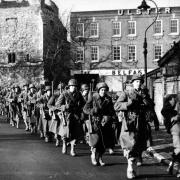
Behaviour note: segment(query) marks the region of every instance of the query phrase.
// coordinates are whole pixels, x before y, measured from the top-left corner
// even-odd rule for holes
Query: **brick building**
[[[62,61],[62,53],[58,56],[55,57],[55,52],[56,54],[58,48],[63,46],[67,41],[66,29],[63,26],[59,18],[58,8],[54,2],[50,0],[16,0],[12,1],[8,0],[1,0],[0,3],[0,81],[1,85],[17,83],[20,85],[27,81],[29,82],[38,83],[46,81],[58,81],[57,70],[57,68],[60,68],[60,61]]]
[[[145,13],[138,9],[125,9],[115,10],[97,11],[75,12],[71,12],[71,36],[73,40],[80,43],[76,43],[77,50],[76,53],[76,62],[81,63],[81,67],[71,70],[71,75],[76,77],[81,82],[95,83],[100,80],[105,80],[112,91],[120,91],[123,89],[123,85],[133,74],[137,73],[144,74],[144,65],[143,46],[145,30],[153,21],[156,14],[156,9],[152,8]],[[147,61],[148,72],[158,67],[157,61],[171,48],[173,42],[180,41],[180,7],[163,7],[158,9],[158,18],[154,25],[147,31],[148,52]]]

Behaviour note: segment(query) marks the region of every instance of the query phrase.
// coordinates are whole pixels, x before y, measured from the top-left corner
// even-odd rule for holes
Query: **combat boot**
[[[56,141],[56,142],[55,146],[58,147],[60,146],[60,142],[57,138]]]
[[[100,166],[105,166],[107,164],[104,163],[102,159],[102,155],[99,155],[98,160]]]
[[[71,146],[70,155],[74,157],[75,156],[76,156],[75,150],[74,149],[75,145],[75,141],[74,140],[71,142]]]
[[[133,168],[134,158],[129,158],[128,161],[127,174],[127,178],[130,179],[134,179],[136,177],[136,173],[134,169]]]
[[[96,156],[96,150],[97,149],[93,148],[91,150],[92,154],[91,152],[91,161],[92,165],[96,165],[95,166],[97,165]]]
[[[66,154],[67,152],[67,146],[66,141],[63,141],[62,150],[62,154]]]

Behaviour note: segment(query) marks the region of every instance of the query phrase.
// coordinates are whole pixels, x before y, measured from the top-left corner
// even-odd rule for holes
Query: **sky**
[[[59,8],[61,14],[61,12],[82,11],[100,10],[119,9],[127,9],[129,8],[134,9],[141,4],[142,0],[53,0],[57,5]],[[180,0],[154,0],[156,3],[158,7],[167,7],[180,6]],[[151,0],[147,0],[147,4],[152,7],[155,7]]]

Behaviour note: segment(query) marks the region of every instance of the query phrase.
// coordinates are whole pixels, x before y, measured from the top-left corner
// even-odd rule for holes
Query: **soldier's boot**
[[[180,178],[180,163],[178,162],[174,162],[174,166],[173,167],[176,171],[176,177],[179,178]]]
[[[168,168],[167,169],[168,174],[173,175],[174,162],[172,160],[169,164]]]
[[[70,155],[72,156],[76,156],[75,149],[74,151],[75,144],[75,140],[71,141],[71,146]]]
[[[97,165],[96,156],[96,150],[97,149],[93,148],[91,150],[92,154],[91,152],[91,161],[92,165],[96,165],[95,166]]]
[[[25,131],[28,131],[29,129],[27,122],[25,122]]]
[[[55,146],[58,147],[60,146],[60,141],[57,137],[56,140]]]
[[[133,167],[134,159],[135,158],[128,158],[128,162],[127,173],[127,178],[130,179],[134,179],[136,177],[136,173]]]
[[[62,154],[66,154],[67,152],[67,144],[65,140],[63,140],[62,150]]]
[[[137,159],[137,164],[138,168],[140,166],[142,166],[142,157],[140,155]]]
[[[48,143],[49,142],[49,138],[46,134],[45,138],[45,142]]]
[[[99,154],[98,159],[99,164],[100,166],[104,166],[107,165],[103,162],[102,158],[102,154]]]

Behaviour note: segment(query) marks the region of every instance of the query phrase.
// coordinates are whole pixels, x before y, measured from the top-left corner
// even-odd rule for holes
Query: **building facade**
[[[152,23],[157,13],[158,13],[158,18],[151,28],[147,32],[148,53],[147,56],[147,70],[148,72],[158,67],[158,61],[171,47],[173,43],[180,40],[180,7],[162,7],[157,10],[153,8],[144,12],[138,9],[125,9],[115,10],[97,11],[75,12],[71,12],[71,39],[73,39],[72,43],[77,49],[75,62],[82,65],[77,68],[72,70],[71,75],[76,77],[81,82],[87,82],[93,84],[100,80],[104,80],[109,86],[111,91],[120,91],[124,88],[123,84],[135,73],[144,74],[144,62],[143,47],[145,32],[146,28]]]
[[[147,74],[148,76],[149,82],[151,82],[151,85],[150,92],[155,103],[155,108],[158,118],[161,123],[163,123],[163,118],[161,114],[161,110],[163,106],[164,97],[165,97],[169,94],[176,94],[180,95],[180,41],[176,43],[175,42],[172,48],[164,54],[164,55],[158,62],[159,67],[156,69],[152,71]]]
[[[50,0],[23,0],[11,1],[1,0],[0,5],[0,73],[1,73],[0,77],[1,85],[17,83],[20,85],[27,81],[30,83],[42,83],[45,81],[53,81],[54,79],[55,69],[52,68],[54,64],[53,63],[60,60],[55,59],[54,56],[57,50],[57,48],[67,41],[66,31],[61,22],[59,18],[58,8],[54,2]]]

